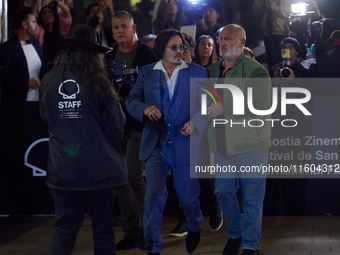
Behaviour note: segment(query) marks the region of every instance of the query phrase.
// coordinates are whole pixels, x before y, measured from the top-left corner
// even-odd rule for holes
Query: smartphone
[[[282,62],[282,66],[289,66],[290,64],[290,50],[288,49],[282,49],[281,52]]]

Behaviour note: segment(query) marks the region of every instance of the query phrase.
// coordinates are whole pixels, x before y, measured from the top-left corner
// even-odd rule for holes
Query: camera
[[[192,23],[196,20],[201,20],[203,16],[205,8],[207,5],[208,0],[185,0],[184,2],[184,6],[186,10],[186,15],[190,23]]]
[[[135,79],[139,71],[138,67],[126,69],[126,65],[125,61],[114,60],[111,60],[107,61],[107,67],[106,67],[109,78],[111,79],[114,84],[121,82],[128,84],[132,87],[134,84]]]
[[[313,16],[315,15],[315,11],[312,5],[312,1],[308,0],[303,1],[293,0],[291,6],[291,13],[289,18],[290,22],[289,27],[293,35],[298,39],[300,46],[300,50],[299,55],[304,59],[307,53],[307,49],[309,45],[310,38],[312,37],[311,32],[312,26],[311,28],[312,20]]]
[[[312,8],[310,1],[306,0],[308,1],[293,1],[296,2],[291,4],[291,8],[292,14],[291,12],[290,17],[306,16],[313,15],[315,12]]]
[[[292,74],[292,70],[288,67],[283,67],[280,71],[280,76],[283,78],[287,78]]]

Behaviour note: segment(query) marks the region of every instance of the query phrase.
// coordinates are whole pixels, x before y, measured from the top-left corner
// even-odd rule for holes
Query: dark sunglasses
[[[178,45],[180,46],[176,45],[170,45],[172,46],[167,46],[167,48],[172,49],[170,50],[175,52],[176,50],[177,52],[178,46],[180,50],[183,51],[187,48],[186,45]]]

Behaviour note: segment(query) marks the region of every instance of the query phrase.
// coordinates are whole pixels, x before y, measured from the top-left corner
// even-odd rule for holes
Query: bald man
[[[241,244],[243,248],[242,255],[251,254],[259,254],[259,248],[261,236],[262,213],[265,190],[265,175],[257,173],[242,173],[246,166],[252,168],[267,165],[268,161],[268,149],[270,145],[271,125],[264,120],[271,116],[261,116],[253,114],[245,105],[245,115],[233,115],[233,101],[236,100],[229,89],[217,89],[218,94],[222,97],[223,107],[220,103],[209,106],[207,112],[211,119],[220,119],[227,120],[229,124],[210,126],[208,130],[208,138],[214,154],[214,165],[231,167],[235,172],[224,172],[216,173],[215,180],[215,193],[227,223],[229,239],[223,251],[223,255],[237,255]],[[256,61],[245,56],[243,50],[246,40],[246,33],[242,27],[234,24],[229,24],[221,31],[219,37],[219,47],[220,55],[224,58],[211,65],[208,69],[211,78],[220,78],[217,84],[230,84],[236,86],[245,94],[250,86],[253,92],[252,101],[254,108],[258,110],[265,110],[271,108],[271,85],[269,75],[262,65]],[[242,203],[243,215],[241,213],[240,206],[236,196],[238,189],[242,190],[243,196]],[[258,122],[249,125],[255,118]],[[263,125],[258,125],[260,121]]]

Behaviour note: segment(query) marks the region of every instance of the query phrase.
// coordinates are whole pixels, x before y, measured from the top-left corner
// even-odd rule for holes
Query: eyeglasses
[[[181,51],[183,51],[188,47],[185,45],[178,45],[180,46],[176,45],[170,45],[172,46],[168,46],[166,47],[172,50],[170,51],[175,51],[173,52],[177,51],[178,47]]]

